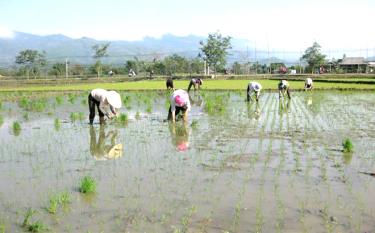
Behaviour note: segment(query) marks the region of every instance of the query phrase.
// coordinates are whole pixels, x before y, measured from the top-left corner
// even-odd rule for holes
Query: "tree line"
[[[35,50],[27,49],[19,52],[15,59],[15,65],[13,69],[0,69],[0,75],[7,76],[20,76],[28,78],[35,78],[45,76],[61,77],[76,76],[81,77],[94,76],[98,77],[116,74],[125,75],[141,74],[150,76],[157,75],[166,75],[171,76],[183,74],[203,74],[207,75],[221,73],[245,74],[254,73],[268,73],[283,72],[283,68],[295,69],[298,72],[302,72],[302,67],[304,72],[313,72],[327,63],[325,55],[321,53],[321,46],[315,41],[312,46],[306,49],[301,59],[304,63],[303,67],[295,66],[287,67],[282,63],[261,64],[248,62],[246,63],[234,62],[231,67],[227,67],[227,57],[232,47],[230,36],[222,36],[219,31],[214,33],[210,33],[205,41],[200,41],[200,52],[195,58],[187,58],[174,53],[161,59],[154,58],[152,61],[139,59],[138,57],[134,57],[125,61],[122,65],[113,65],[104,63],[103,59],[108,56],[108,49],[111,43],[97,44],[92,47],[92,58],[96,61],[92,64],[87,65],[75,63],[71,65],[68,61],[64,62],[57,62],[53,64],[47,64],[46,53]]]

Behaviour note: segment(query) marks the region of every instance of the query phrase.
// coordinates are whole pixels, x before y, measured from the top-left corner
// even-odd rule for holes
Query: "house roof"
[[[375,67],[375,62],[371,62],[373,61],[369,62],[368,61],[368,66],[373,67]]]
[[[365,61],[364,57],[345,57],[341,63],[339,64],[342,65],[366,65],[367,63]]]

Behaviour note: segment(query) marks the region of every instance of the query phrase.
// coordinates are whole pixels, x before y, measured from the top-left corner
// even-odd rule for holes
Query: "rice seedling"
[[[139,120],[141,118],[140,113],[138,110],[135,115],[135,119]]]
[[[55,117],[54,124],[55,131],[56,129],[57,131],[61,128],[61,124],[60,119],[56,118]]]
[[[352,141],[348,138],[346,138],[342,143],[343,148],[343,152],[348,153],[353,152],[354,147]]]
[[[47,101],[44,99],[39,100],[31,101],[28,107],[26,108],[29,110],[36,112],[42,112],[46,109],[47,105]]]
[[[125,113],[121,113],[120,115],[116,120],[118,123],[123,124],[127,124],[128,122],[128,115]]]
[[[85,98],[81,100],[81,104],[85,106],[88,104],[88,100]]]
[[[70,194],[67,192],[63,192],[59,194],[57,194],[55,195],[50,198],[49,205],[46,209],[47,209],[49,213],[54,214],[55,214],[60,206],[64,206],[68,204],[69,203],[71,198],[70,199]]]
[[[145,111],[148,113],[152,113],[152,106],[150,102],[149,105],[148,103]]]
[[[198,122],[199,121],[194,119],[191,124],[190,126],[194,129],[197,129],[199,125]]]
[[[68,102],[71,102],[69,103],[74,104],[76,100],[76,96],[73,94],[69,94],[68,97]]]
[[[0,115],[0,128],[4,122],[4,119],[2,115]]]
[[[25,112],[23,115],[23,119],[27,121],[29,120],[29,116],[28,112]]]
[[[83,121],[85,117],[83,112],[77,112],[79,113],[73,112],[71,112],[70,117],[71,121],[74,122],[78,120],[81,121]]]
[[[0,100],[0,110],[2,110],[3,106],[3,104]]]
[[[55,102],[57,105],[61,105],[63,103],[63,99],[62,96],[56,96],[55,98]]]
[[[24,97],[22,97],[18,103],[19,107],[25,109],[29,106],[30,102],[28,98]]]
[[[36,211],[31,209],[30,207],[26,212],[24,216],[24,218],[23,222],[21,226],[24,227],[28,226],[30,223],[30,218],[34,215]]]
[[[27,230],[30,232],[36,232],[34,233],[46,231],[48,229],[46,225],[45,225],[39,220],[27,226]]]
[[[18,121],[14,121],[16,122],[13,122],[12,127],[14,135],[18,136],[20,134],[21,130],[21,125]]]
[[[79,188],[79,192],[86,194],[87,193],[95,193],[96,191],[96,184],[95,179],[89,176],[86,176],[81,179]]]
[[[0,225],[0,233],[5,233],[6,231],[5,225],[6,224],[2,223]]]

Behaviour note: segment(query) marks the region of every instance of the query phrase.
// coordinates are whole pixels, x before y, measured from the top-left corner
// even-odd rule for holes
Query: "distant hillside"
[[[41,36],[20,32],[16,32],[14,38],[0,38],[0,65],[7,65],[14,64],[15,56],[21,51],[27,49],[46,51],[47,59],[51,62],[65,61],[67,57],[71,62],[88,63],[93,62],[92,55],[93,55],[92,46],[96,44],[110,42],[110,46],[107,51],[109,55],[105,62],[117,64],[123,64],[126,59],[130,59],[136,56],[141,59],[151,59],[155,58],[159,59],[174,53],[187,57],[196,57],[199,52],[199,41],[207,39],[206,38],[192,35],[180,37],[169,34],[165,35],[160,38],[155,38],[147,37],[139,41],[99,41],[94,39],[88,38],[73,39],[63,35],[55,35]],[[239,39],[232,39],[233,48],[231,52],[232,61],[235,57],[243,60],[246,53],[247,46],[250,41]]]

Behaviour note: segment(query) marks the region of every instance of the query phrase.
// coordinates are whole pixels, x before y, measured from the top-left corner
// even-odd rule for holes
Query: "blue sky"
[[[94,0],[66,0],[62,1],[48,0],[0,0],[0,37],[12,37],[12,31],[20,31],[42,35],[55,34],[63,34],[73,38],[90,37],[101,40],[139,40],[146,36],[159,37],[168,33],[181,36],[193,34],[206,37],[210,32],[220,31],[224,35],[250,40],[249,46],[287,50],[303,50],[316,40],[324,48],[352,49],[375,48],[375,35],[373,15],[375,8],[375,1],[365,0],[354,0],[346,1],[326,0],[304,1],[290,0],[286,1],[266,0],[259,1],[247,0],[216,1],[212,0],[161,0],[155,1],[139,0],[135,1],[123,0],[108,0],[104,1]]]

